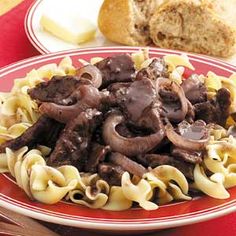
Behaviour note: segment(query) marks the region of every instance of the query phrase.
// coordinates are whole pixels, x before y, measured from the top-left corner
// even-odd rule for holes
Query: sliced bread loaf
[[[236,36],[234,28],[230,22],[226,20],[227,18],[225,13],[229,13],[227,10],[224,14],[224,18],[221,13],[225,11],[224,4],[225,1],[187,0],[172,0],[167,2],[157,9],[155,13],[152,17],[149,23],[150,27],[150,35],[154,43],[159,47],[170,48],[193,52],[225,57],[230,55],[235,51]]]
[[[137,46],[150,45],[154,43],[158,47],[175,49],[224,57],[227,57],[235,52],[236,38],[236,15],[234,11],[236,7],[236,0],[146,0],[105,0],[100,10],[98,21],[99,28],[104,35],[110,40],[121,44]]]

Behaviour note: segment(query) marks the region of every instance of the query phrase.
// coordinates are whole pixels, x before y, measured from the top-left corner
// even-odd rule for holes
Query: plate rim
[[[36,0],[31,3],[26,13],[24,20],[24,29],[28,38],[31,43],[36,49],[38,51],[42,54],[46,54],[51,53],[50,51],[46,49],[38,39],[35,34],[33,29],[32,22],[34,14],[34,13],[39,5],[40,5],[43,0]]]
[[[236,211],[236,205],[230,207],[219,211],[208,213],[204,215],[194,216],[194,218],[184,219],[178,219],[173,222],[156,222],[150,223],[144,222],[140,224],[128,223],[130,224],[125,224],[121,222],[117,223],[113,223],[109,222],[110,223],[92,221],[86,220],[85,221],[73,219],[66,219],[59,216],[45,215],[39,212],[32,211],[28,209],[17,206],[7,202],[0,198],[0,206],[20,214],[39,220],[56,224],[60,224],[62,225],[75,227],[89,229],[95,229],[109,231],[137,231],[141,230],[145,231],[149,231],[157,229],[163,229],[184,226],[196,223],[204,222],[213,219],[224,216]]]
[[[15,205],[6,201],[6,199],[2,198],[2,194],[0,194],[0,206],[1,206],[27,216],[45,221],[62,224],[65,225],[91,229],[123,231],[149,230],[166,228],[197,223],[208,220],[228,214],[236,210],[236,203],[229,206],[222,207],[222,209],[213,211],[203,214],[198,215],[185,219],[177,219],[170,222],[143,222],[143,224],[136,224],[132,222],[124,224],[121,222],[94,222],[87,220],[83,222],[81,220],[73,219],[66,219],[61,217],[49,215],[45,215],[42,213],[33,211],[29,209],[25,209],[21,206]],[[119,50],[123,50],[129,52],[137,51],[144,47],[115,46],[110,46],[108,47],[94,47],[79,49],[75,49],[42,55],[37,56],[29,58],[13,63],[2,68],[0,68],[0,80],[6,74],[19,70],[19,67],[25,65],[26,67],[29,63],[36,62],[41,59],[46,61],[51,59],[55,56],[59,56],[62,57],[73,53],[88,52],[110,51],[113,50],[115,52]],[[218,60],[213,58],[189,53],[184,53],[186,54],[199,59],[206,61],[214,62],[223,66],[229,67],[236,70],[236,66],[234,66],[226,62]],[[168,53],[175,53],[179,54],[184,52],[173,50],[161,49],[150,47],[150,51]]]

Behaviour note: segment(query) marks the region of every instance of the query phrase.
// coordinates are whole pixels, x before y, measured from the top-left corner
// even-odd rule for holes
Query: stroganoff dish
[[[138,205],[147,210],[156,210],[159,205],[178,200],[191,200],[193,196],[202,192],[214,198],[223,199],[230,197],[227,189],[236,185],[236,130],[235,126],[236,114],[236,77],[234,73],[229,79],[210,72],[206,75],[194,75],[194,68],[186,55],[167,55],[162,58],[149,58],[147,49],[136,53],[119,55],[106,58],[92,58],[90,63],[81,60],[83,66],[75,68],[70,58],[65,58],[58,64],[49,64],[28,73],[25,78],[15,79],[13,89],[8,93],[0,93],[0,172],[8,172],[15,178],[16,182],[31,199],[47,204],[54,204],[63,199],[92,208],[100,208],[108,210],[124,210]],[[192,70],[192,75],[188,78],[184,77],[185,68]]]

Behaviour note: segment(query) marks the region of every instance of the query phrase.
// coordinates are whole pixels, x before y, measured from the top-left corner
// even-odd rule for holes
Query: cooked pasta
[[[180,55],[171,54],[169,55],[164,56],[164,59],[168,66],[168,68],[171,72],[175,70],[177,66],[182,66],[188,68],[192,70],[196,70],[195,69],[189,60],[188,56],[184,54]]]
[[[225,199],[229,197],[229,193],[227,191],[224,186],[224,177],[222,174],[218,174],[220,175],[220,178],[213,178],[212,175],[209,179],[205,173],[203,167],[201,167],[198,165],[196,165],[194,171],[194,177],[195,183],[198,189],[199,189],[206,194],[212,197],[220,199]]]
[[[128,172],[125,172],[122,176],[121,184],[123,193],[127,199],[138,203],[140,204],[138,205],[147,210],[154,210],[158,208],[158,206],[154,203],[150,201],[149,201],[152,195],[152,188],[148,181],[141,179],[137,185],[133,184],[130,178],[130,176]]]
[[[102,208],[106,210],[116,211],[120,211],[125,210],[131,208],[133,201],[127,198],[126,197],[123,191],[122,187],[118,186],[112,186],[109,194],[107,203]]]

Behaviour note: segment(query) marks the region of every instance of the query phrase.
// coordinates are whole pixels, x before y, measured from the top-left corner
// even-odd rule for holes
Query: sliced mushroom
[[[103,138],[106,144],[110,146],[112,150],[123,154],[127,156],[134,156],[136,155],[145,153],[151,150],[157,146],[161,142],[165,135],[165,132],[163,128],[162,128],[157,132],[153,134],[146,136],[141,137],[141,136],[129,138],[124,137],[119,134],[116,130],[116,126],[121,123],[124,122],[124,116],[120,114],[111,113],[105,121],[104,123],[103,130]]]

